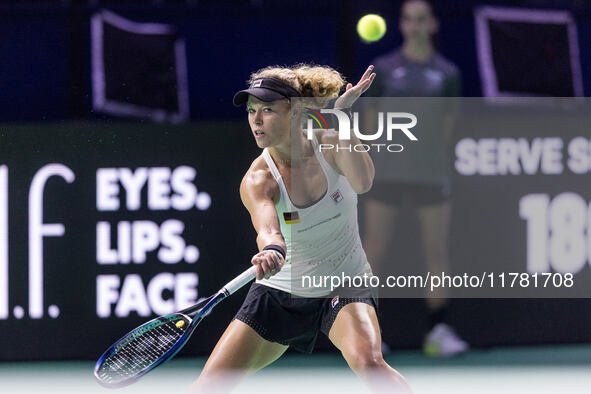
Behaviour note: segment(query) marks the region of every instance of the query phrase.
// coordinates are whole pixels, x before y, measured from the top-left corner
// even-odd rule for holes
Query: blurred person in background
[[[387,154],[375,154],[373,158],[376,168],[376,175],[374,185],[365,203],[364,232],[364,244],[369,262],[379,265],[384,264],[391,268],[396,267],[397,261],[384,261],[390,253],[390,237],[394,230],[403,203],[411,202],[417,210],[422,252],[426,268],[432,273],[450,272],[448,244],[450,213],[451,165],[448,150],[452,116],[442,117],[434,126],[431,134],[417,143],[421,150],[420,155],[406,152],[396,153],[394,158]],[[399,24],[403,39],[402,46],[375,59],[376,79],[366,95],[370,97],[455,97],[460,95],[460,75],[456,66],[436,51],[434,37],[438,30],[438,23],[431,4],[425,0],[407,0],[402,3]],[[442,291],[426,298],[429,326],[423,344],[424,353],[431,356],[453,356],[467,351],[469,347],[446,321],[449,307],[448,295]],[[375,116],[368,115],[366,126],[368,130],[376,130],[375,125],[371,124]],[[434,122],[434,119],[419,119],[420,122]],[[389,350],[384,343],[384,351]]]

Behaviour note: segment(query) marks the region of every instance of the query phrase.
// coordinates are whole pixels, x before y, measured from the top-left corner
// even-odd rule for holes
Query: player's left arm
[[[323,143],[333,144],[335,149],[331,149],[336,169],[347,178],[351,186],[356,193],[361,194],[370,190],[373,182],[375,171],[369,152],[359,151],[351,148],[361,143],[360,139],[352,132],[350,140],[340,140],[336,134],[327,134],[323,139]],[[376,75],[373,71],[373,66],[369,66],[357,84],[354,86],[350,83],[347,84],[345,93],[338,98],[335,102],[335,109],[350,109],[353,104],[371,85]],[[336,149],[337,145],[340,149]]]

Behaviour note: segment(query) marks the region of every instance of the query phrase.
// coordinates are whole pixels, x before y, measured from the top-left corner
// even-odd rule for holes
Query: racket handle
[[[232,294],[241,288],[255,278],[256,272],[256,267],[252,266],[246,270],[241,274],[225,285],[221,291],[228,293],[228,295]]]

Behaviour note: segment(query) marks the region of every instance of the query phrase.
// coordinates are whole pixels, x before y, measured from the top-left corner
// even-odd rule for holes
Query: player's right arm
[[[245,175],[240,186],[240,193],[243,204],[249,211],[253,225],[257,233],[257,244],[260,252],[253,256],[251,263],[256,266],[256,280],[266,279],[279,272],[285,261],[280,254],[272,250],[262,250],[267,245],[279,245],[285,252],[287,249],[284,238],[280,229],[279,219],[276,211],[274,201],[279,195],[279,187],[269,169],[257,159]]]

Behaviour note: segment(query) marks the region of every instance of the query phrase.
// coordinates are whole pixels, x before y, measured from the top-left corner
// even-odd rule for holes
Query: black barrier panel
[[[0,130],[0,181],[1,205],[0,267],[2,271],[0,289],[1,358],[5,360],[95,358],[119,336],[153,316],[172,312],[214,291],[247,267],[250,262],[244,258],[257,250],[247,211],[240,202],[238,189],[242,176],[257,153],[245,123],[193,124],[181,127],[132,124],[103,124],[69,123],[50,126],[2,126]],[[209,334],[187,346],[188,353],[209,351],[239,304],[241,297],[237,296],[219,308],[220,318],[208,319],[200,330]]]
[[[243,270],[256,250],[255,235],[248,213],[241,204],[238,189],[241,178],[258,152],[245,122],[232,123],[196,123],[184,126],[129,124],[68,123],[51,125],[0,125],[0,338],[1,360],[94,359],[117,338],[144,321],[214,291]],[[575,193],[588,203],[591,196],[586,174],[491,175],[460,173],[455,165],[453,182],[452,259],[463,272],[477,259],[492,266],[497,259],[512,259],[526,271],[528,220],[519,216],[519,201],[531,194],[549,194],[549,204],[564,192]],[[475,346],[581,342],[589,340],[589,300],[479,300],[465,299],[452,301],[450,317],[462,335]],[[426,320],[420,299],[380,301],[380,316],[384,339],[396,348],[418,347]],[[564,161],[571,155],[567,145],[577,137],[590,137],[564,129],[550,135],[496,129],[494,123],[475,127],[479,112],[474,112],[473,122],[463,123],[454,136],[454,147],[469,138],[486,146],[484,139],[525,138],[531,150],[536,138],[561,138]],[[244,298],[244,289],[223,303],[202,324],[182,353],[196,355],[208,354]],[[416,236],[416,223],[406,218],[406,211],[391,244],[401,258],[421,265],[421,248]],[[555,252],[548,260],[552,272],[557,272],[564,260]],[[576,275],[577,280],[588,278],[590,268],[585,265]],[[322,350],[333,349],[323,338],[318,347]],[[551,122],[552,114],[538,115],[541,122]],[[499,107],[499,115],[509,116],[512,110]],[[549,240],[556,234],[548,227]]]

